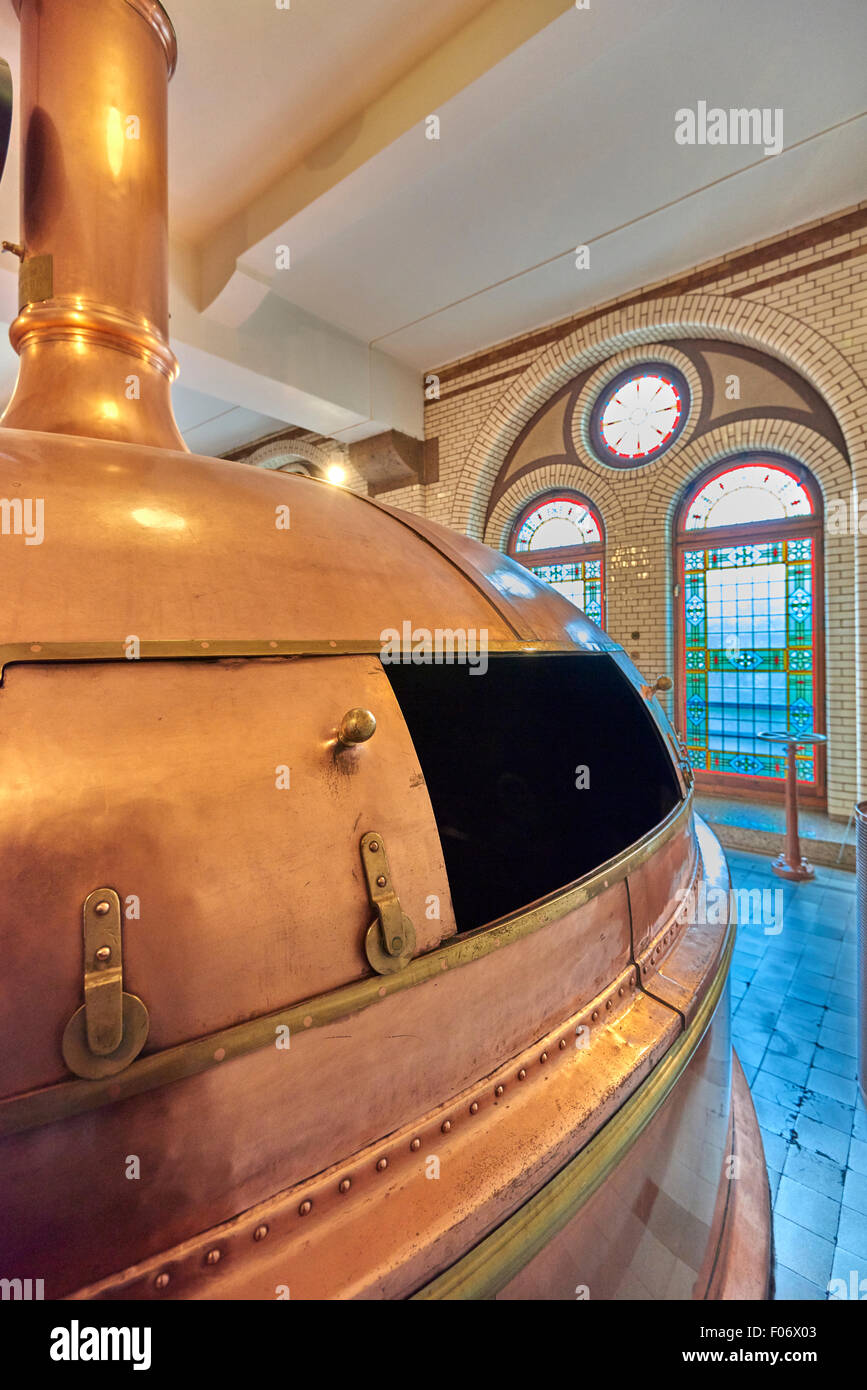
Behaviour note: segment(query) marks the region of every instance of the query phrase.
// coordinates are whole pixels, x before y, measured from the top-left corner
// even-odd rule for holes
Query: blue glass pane
[[[756,737],[761,730],[790,727],[806,733],[814,727],[815,711],[812,612],[813,605],[812,542],[811,538],[691,551],[685,556],[683,594],[687,739],[694,765],[710,771],[776,778],[785,776],[784,748],[776,749]],[[813,756],[806,750],[798,759],[798,777],[807,782],[816,778]]]

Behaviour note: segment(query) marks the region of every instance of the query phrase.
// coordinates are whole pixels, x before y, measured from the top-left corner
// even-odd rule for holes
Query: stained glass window
[[[684,510],[680,553],[683,653],[681,716],[690,759],[696,771],[783,781],[786,769],[785,749],[757,739],[759,731],[790,729],[807,733],[817,728],[817,549],[822,543],[811,495],[793,473],[775,465],[751,462],[715,475],[700,488]],[[797,752],[798,781],[816,788],[818,781],[816,748],[805,744]],[[732,526],[732,543],[701,546],[699,531],[724,525]]]
[[[595,624],[602,624],[601,579],[601,560],[579,563],[533,566],[532,572],[555,588],[586,614]]]
[[[621,374],[600,393],[591,418],[591,437],[601,457],[620,466],[643,463],[660,455],[676,438],[685,423],[689,407],[689,391],[683,374],[663,365],[643,365]]]
[[[523,514],[514,530],[510,551],[514,558],[584,611],[593,622],[601,625],[603,620],[603,533],[601,521],[590,504],[578,494],[558,493],[536,500]]]
[[[772,521],[809,516],[813,511],[813,504],[809,494],[794,474],[777,465],[757,463],[724,470],[704,484],[690,504],[684,522],[684,529],[688,531],[762,521]]]
[[[560,496],[550,499],[532,509],[522,522],[517,533],[515,547],[517,552],[534,551],[601,542],[601,535],[598,522],[589,507],[577,497]]]

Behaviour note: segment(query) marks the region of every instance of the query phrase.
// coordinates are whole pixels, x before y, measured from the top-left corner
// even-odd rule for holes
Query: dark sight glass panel
[[[679,801],[679,784],[663,740],[642,698],[610,657],[603,654],[491,655],[486,673],[471,675],[467,664],[384,665],[410,730],[426,781],[440,833],[459,931],[470,930],[519,909],[562,888],[633,844],[665,818]],[[580,767],[588,768],[589,786],[579,790]]]

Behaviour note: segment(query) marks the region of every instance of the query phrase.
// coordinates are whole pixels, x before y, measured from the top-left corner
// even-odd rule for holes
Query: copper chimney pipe
[[[24,252],[19,279],[19,310],[9,337],[20,358],[18,381],[1,425],[187,450],[173,416],[170,389],[178,364],[168,344],[167,86],[176,64],[177,46],[172,24],[158,0],[12,0],[21,24],[20,104],[22,140],[21,234]]]

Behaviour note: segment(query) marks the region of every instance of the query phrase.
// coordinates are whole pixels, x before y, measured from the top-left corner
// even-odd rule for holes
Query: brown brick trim
[[[867,255],[867,244],[853,247],[831,256],[823,257],[796,266],[759,282],[727,291],[730,297],[741,297],[758,292],[767,288],[805,275],[817,270]]]
[[[466,393],[511,377],[524,371],[526,363],[507,370],[486,378],[482,381],[474,382],[459,387],[435,399],[425,400],[424,404],[426,409],[440,403],[440,401],[448,400]]]

